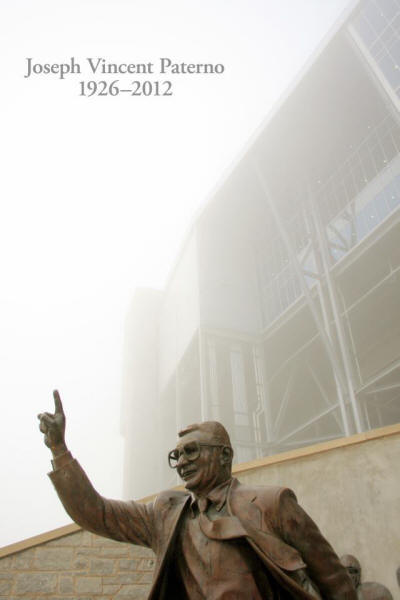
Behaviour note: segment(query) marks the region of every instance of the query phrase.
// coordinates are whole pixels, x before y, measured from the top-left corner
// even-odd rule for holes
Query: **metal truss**
[[[268,205],[274,218],[287,250],[290,260],[315,323],[321,340],[328,356],[337,387],[337,395],[343,426],[343,430],[346,436],[350,435],[352,430],[346,410],[345,397],[349,398],[352,409],[357,432],[362,430],[358,408],[354,392],[350,369],[347,356],[343,356],[345,343],[342,338],[340,345],[342,356],[338,354],[329,332],[326,327],[323,317],[320,313],[315,300],[307,284],[306,276],[282,217],[276,206],[263,175],[258,165],[254,165],[254,169]],[[317,220],[313,218],[313,226],[317,233],[318,251],[322,258],[324,273],[318,273],[318,280],[325,279],[328,288],[331,304],[331,308],[334,314],[336,327],[338,327],[338,320],[340,316],[333,296],[332,283],[329,268],[326,262],[325,249],[321,239],[318,235],[320,224]],[[343,331],[339,326],[338,336],[340,340],[343,335]],[[321,306],[325,303],[324,296],[320,295]]]

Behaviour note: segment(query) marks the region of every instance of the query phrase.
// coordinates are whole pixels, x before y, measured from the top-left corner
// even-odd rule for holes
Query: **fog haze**
[[[272,2],[210,1],[196,5],[180,1],[41,1],[4,2],[1,7],[0,34],[2,60],[1,132],[1,193],[0,241],[2,262],[0,325],[1,396],[3,409],[1,424],[1,546],[6,545],[70,523],[45,473],[50,469],[50,454],[39,434],[36,413],[53,410],[52,389],[59,389],[67,417],[67,443],[101,493],[111,497],[122,497],[122,438],[120,434],[120,417],[124,324],[136,286],[163,288],[183,239],[197,210],[349,2],[345,0],[312,0]],[[223,63],[226,71],[220,76],[180,76],[175,79],[173,98],[79,98],[76,77],[61,81],[54,77],[24,78],[27,56],[42,62],[59,62],[72,57],[101,56],[111,61],[138,62],[169,56],[180,61]]]

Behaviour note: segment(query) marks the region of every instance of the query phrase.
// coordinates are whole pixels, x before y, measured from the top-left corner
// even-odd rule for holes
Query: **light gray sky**
[[[59,388],[67,415],[67,442],[101,493],[113,497],[121,496],[122,442],[119,429],[124,321],[135,286],[163,287],[192,216],[350,1],[344,0],[205,0],[196,3],[188,0],[5,0],[0,9],[1,95],[0,99],[1,163],[0,253],[1,259],[0,314],[0,389],[2,405],[0,471],[2,485],[0,547],[69,523],[47,476],[50,456],[37,427],[36,413],[53,409],[51,389]],[[179,75],[170,78],[174,86],[174,97],[79,97],[78,82],[89,76],[75,75],[60,81],[55,75],[25,77],[27,56],[41,63],[65,62],[73,55],[82,65],[87,57],[102,57],[112,62],[157,62],[163,55],[177,62],[224,63],[226,72],[221,76]]]

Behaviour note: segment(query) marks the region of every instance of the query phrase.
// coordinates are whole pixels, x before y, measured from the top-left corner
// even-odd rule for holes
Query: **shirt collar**
[[[226,502],[227,497],[230,486],[232,482],[232,476],[230,478],[216,487],[207,494],[206,497],[214,506],[218,512],[222,509]],[[197,504],[197,498],[192,492],[192,497],[191,504],[192,510]]]

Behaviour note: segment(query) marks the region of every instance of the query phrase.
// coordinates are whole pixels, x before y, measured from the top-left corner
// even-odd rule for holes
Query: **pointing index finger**
[[[54,390],[53,393],[54,402],[55,406],[55,412],[58,413],[64,414],[63,408],[59,392],[57,391],[59,390]]]

